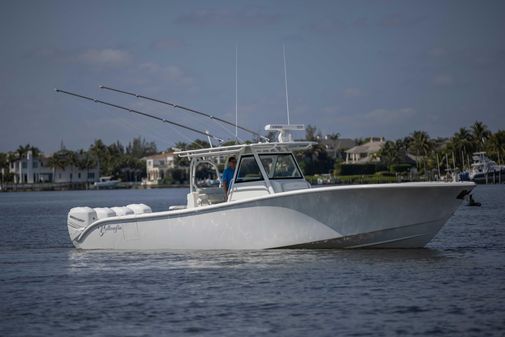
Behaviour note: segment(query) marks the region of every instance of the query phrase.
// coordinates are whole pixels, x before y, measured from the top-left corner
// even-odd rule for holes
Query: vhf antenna
[[[262,139],[267,140],[269,139],[263,136],[258,133],[241,126],[237,125],[236,124],[206,113],[189,108],[173,103],[155,98],[148,97],[143,95],[130,92],[102,85],[100,85],[99,88],[116,92],[132,96],[139,98],[170,106],[174,108],[177,108],[212,119],[238,128]]]
[[[238,144],[238,46],[236,46],[235,55],[235,140]]]
[[[223,142],[224,140],[211,134],[207,131],[201,131],[178,123],[164,119],[154,115],[115,104],[93,98],[75,93],[59,89],[55,89],[55,92],[62,93],[98,103],[120,109],[138,114],[147,117],[166,123],[180,127],[194,132],[205,136],[209,138],[209,142],[212,148],[212,144],[210,141],[211,137],[219,142]]]
[[[287,123],[289,126],[290,122],[289,101],[288,92],[287,72],[286,60],[285,47],[283,44],[283,52],[284,66],[285,88],[286,100],[287,118]]]

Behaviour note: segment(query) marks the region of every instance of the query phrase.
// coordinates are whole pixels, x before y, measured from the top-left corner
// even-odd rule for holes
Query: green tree
[[[89,147],[89,151],[92,156],[96,159],[100,170],[100,175],[110,175],[110,157],[109,153],[108,148],[101,139],[96,139],[93,144]]]
[[[483,122],[477,121],[469,128],[471,128],[474,144],[477,151],[482,151],[486,142],[489,138],[491,135],[491,133],[488,128]]]
[[[317,129],[316,127],[309,124],[306,128],[305,131],[306,131],[305,140],[310,141],[317,141]]]
[[[126,148],[126,153],[134,157],[135,158],[139,159],[143,157],[153,155],[157,153],[157,148],[155,142],[148,142],[143,138],[139,137],[135,137],[128,145]]]
[[[24,146],[20,145],[16,151],[17,156],[18,158],[22,158],[26,157],[27,153],[30,151],[32,152],[32,156],[35,158],[39,157],[41,153],[41,151],[36,147],[29,145],[31,144],[27,144]]]
[[[401,161],[402,156],[404,152],[402,151],[401,146],[400,144],[392,141],[387,141],[379,153],[379,156],[386,166],[388,167],[393,164],[399,164]]]
[[[419,165],[418,158],[421,157],[424,164],[428,155],[432,149],[432,144],[429,136],[427,132],[423,131],[415,131],[410,135],[409,148],[410,151],[416,154],[416,162],[419,169]]]
[[[340,133],[336,132],[337,133],[332,133],[327,135],[327,137],[326,135],[327,139],[332,140],[338,140],[340,136]]]
[[[490,136],[488,141],[486,144],[486,149],[492,157],[493,159],[499,161],[502,165],[505,160],[505,130],[499,130]]]
[[[97,165],[97,161],[93,155],[90,151],[85,151],[82,149],[78,152],[76,160],[76,166],[81,170],[86,170],[86,182],[89,176],[89,170],[96,167]]]

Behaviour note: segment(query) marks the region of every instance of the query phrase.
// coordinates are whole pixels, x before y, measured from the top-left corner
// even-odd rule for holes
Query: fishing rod
[[[222,143],[224,140],[211,134],[207,131],[201,131],[178,123],[161,118],[157,116],[153,115],[140,111],[132,109],[115,104],[100,100],[89,97],[75,93],[59,89],[55,89],[55,92],[62,93],[80,98],[109,106],[119,109],[125,110],[131,112],[147,117],[166,123],[180,127],[194,132],[214,139]],[[210,138],[209,141],[210,144]]]
[[[103,85],[99,85],[99,88],[116,92],[132,96],[139,98],[170,106],[174,108],[177,108],[203,116],[229,125],[237,128],[247,132],[264,140],[268,140],[268,138],[263,136],[258,133],[251,130],[215,116],[199,111],[189,108],[173,103],[166,101],[126,91],[109,87]]]

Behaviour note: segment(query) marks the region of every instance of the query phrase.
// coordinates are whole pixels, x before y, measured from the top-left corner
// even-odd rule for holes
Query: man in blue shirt
[[[227,195],[231,187],[235,169],[236,163],[236,158],[232,156],[232,157],[229,158],[228,162],[228,166],[224,171],[222,177],[222,185],[226,195]]]

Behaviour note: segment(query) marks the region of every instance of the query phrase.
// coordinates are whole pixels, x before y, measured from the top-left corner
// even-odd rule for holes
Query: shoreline
[[[6,184],[0,185],[0,193],[17,192],[43,192],[52,191],[56,192],[65,191],[85,191],[89,190],[93,191],[100,190],[114,190],[137,189],[149,189],[172,188],[189,188],[189,184],[151,185],[141,185],[140,183],[126,182],[114,187],[104,188],[97,188],[92,185],[89,185],[85,183],[50,183],[28,184]]]
[[[141,190],[158,189],[181,188],[190,188],[189,184],[175,184],[153,185],[142,185],[139,183],[129,183],[125,182],[118,186],[106,188],[97,188],[92,185],[88,185],[84,183],[74,183],[26,184],[8,184],[0,185],[0,193],[17,192],[43,192],[52,191],[56,192],[65,191],[79,191],[114,190],[123,190],[134,189]],[[351,176],[347,178],[338,177],[338,182],[334,183],[310,184],[315,187],[322,186],[355,185],[366,184],[381,184],[396,183],[418,181],[428,181],[430,180],[416,179],[387,179],[375,177],[369,177],[365,176],[361,177]],[[489,179],[486,184],[486,180],[475,180],[476,185],[500,185],[505,183],[505,179]]]

